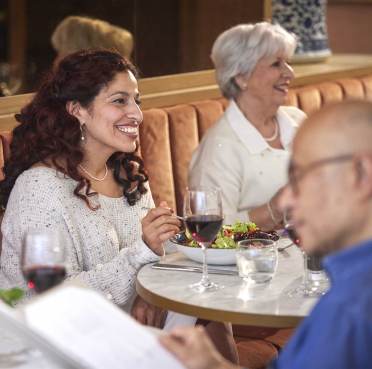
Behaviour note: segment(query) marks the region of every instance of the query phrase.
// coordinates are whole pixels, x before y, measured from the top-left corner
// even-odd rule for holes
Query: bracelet
[[[267,204],[267,208],[271,219],[274,225],[280,224],[281,222],[282,221],[278,221],[274,214],[273,209],[272,209],[270,201]]]

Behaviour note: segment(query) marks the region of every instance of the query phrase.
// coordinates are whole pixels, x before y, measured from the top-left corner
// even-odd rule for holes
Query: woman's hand
[[[194,327],[184,327],[175,329],[168,335],[162,335],[159,337],[160,343],[178,359],[186,368],[193,369],[238,369],[239,367],[225,360],[222,356],[216,349],[206,333],[204,328],[200,326]]]
[[[279,229],[283,227],[283,214],[279,205],[279,200],[283,191],[287,187],[283,187],[278,190],[276,194],[271,198],[269,202],[261,206],[256,208],[249,211],[249,215],[250,221],[255,223],[264,231],[270,231],[274,229]]]
[[[131,311],[131,316],[135,319],[140,323],[144,325],[152,326],[158,328],[163,328],[167,315],[167,311],[150,304],[145,301],[139,296],[137,296],[133,304]]]
[[[173,217],[173,211],[170,209],[165,201],[161,202],[159,207],[150,210],[146,216],[142,220],[142,224],[143,240],[152,251],[159,255],[163,255],[163,242],[167,240],[179,232],[181,223],[174,215]]]

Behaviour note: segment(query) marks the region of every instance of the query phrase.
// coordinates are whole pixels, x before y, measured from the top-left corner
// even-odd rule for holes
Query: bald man
[[[365,102],[344,102],[327,107],[312,115],[300,128],[293,144],[293,155],[289,170],[289,183],[281,198],[282,208],[291,210],[296,229],[300,237],[304,251],[309,254],[324,256],[323,263],[331,281],[331,287],[328,293],[321,298],[309,317],[305,319],[300,327],[278,358],[269,368],[292,369],[360,369],[372,368],[372,104]],[[179,330],[168,336],[162,338],[163,345],[176,355],[188,368],[199,369],[238,368],[227,362],[214,350],[202,329],[196,330]]]

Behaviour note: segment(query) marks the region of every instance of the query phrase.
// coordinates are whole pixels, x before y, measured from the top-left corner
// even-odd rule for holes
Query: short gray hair
[[[291,58],[296,47],[296,38],[294,34],[287,32],[284,28],[279,25],[274,25],[267,22],[261,22],[254,24],[241,24],[228,29],[218,36],[212,48],[211,57],[216,69],[216,78],[223,95],[227,98],[236,98],[240,92],[240,88],[235,81],[235,77],[240,74],[249,75],[254,69],[257,63],[262,57],[275,55],[279,52],[283,52],[286,58]]]

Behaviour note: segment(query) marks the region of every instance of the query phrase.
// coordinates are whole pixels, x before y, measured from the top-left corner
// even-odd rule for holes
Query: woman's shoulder
[[[36,166],[28,169],[21,173],[17,179],[14,187],[21,188],[33,188],[39,191],[45,191],[57,190],[59,191],[63,188],[69,188],[72,182],[71,178],[68,177],[54,168],[49,167],[45,166]]]
[[[306,113],[299,109],[299,108],[292,106],[281,106],[279,109],[281,113],[283,113],[290,117],[296,124],[298,124],[303,123],[301,122],[307,118],[307,117]]]
[[[225,114],[223,114],[220,118],[207,129],[202,138],[201,143],[208,146],[213,144],[217,145],[220,143],[236,143],[236,138],[235,138]]]

